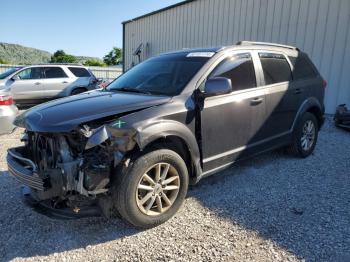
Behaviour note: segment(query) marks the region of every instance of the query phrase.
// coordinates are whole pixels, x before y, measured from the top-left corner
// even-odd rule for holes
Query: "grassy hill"
[[[33,48],[25,47],[20,45],[14,44],[0,43],[0,59],[1,59],[9,63],[16,64],[27,64],[46,63],[50,61],[51,55],[49,52]]]
[[[48,63],[50,60],[52,54],[49,52],[16,44],[2,43],[0,41],[0,60],[6,61],[7,63],[14,64],[33,64]],[[76,56],[78,62],[83,64],[86,60],[95,59],[93,60],[103,61],[99,58],[84,56]]]

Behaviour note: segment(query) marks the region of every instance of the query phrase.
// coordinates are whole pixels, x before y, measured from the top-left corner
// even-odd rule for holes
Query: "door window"
[[[27,68],[17,74],[18,77],[22,80],[38,79],[42,78],[42,72],[41,68]]]
[[[265,84],[268,85],[282,82],[291,81],[292,79],[292,75],[290,66],[284,55],[279,54],[267,53],[259,53],[259,55],[261,62],[263,70],[265,80]]]
[[[248,53],[243,54],[237,54],[223,60],[214,70],[208,78],[217,77],[224,77],[230,79],[232,84],[232,90],[234,91],[252,88],[257,87],[255,71],[251,55]]]
[[[67,77],[67,76],[63,70],[62,68],[58,67],[45,67],[44,70],[44,74],[45,78],[63,78]]]

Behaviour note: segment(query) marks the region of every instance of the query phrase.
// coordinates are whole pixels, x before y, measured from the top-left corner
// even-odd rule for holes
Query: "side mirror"
[[[19,80],[20,79],[18,75],[13,75],[15,76],[11,77],[11,80],[14,81]]]
[[[220,95],[227,94],[232,92],[232,87],[231,80],[227,78],[221,77],[217,77],[209,79],[205,82],[204,94],[206,97]]]

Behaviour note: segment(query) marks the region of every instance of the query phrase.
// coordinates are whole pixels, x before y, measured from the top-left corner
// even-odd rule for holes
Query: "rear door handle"
[[[69,82],[68,81],[64,81],[61,83],[65,84]]]
[[[250,101],[250,103],[252,106],[257,105],[261,103],[262,103],[263,99],[264,98],[258,97],[253,99]]]
[[[297,88],[296,90],[295,88],[294,94],[301,94],[302,93],[302,89],[301,88]]]
[[[36,82],[35,85],[40,85],[41,83],[40,82]]]

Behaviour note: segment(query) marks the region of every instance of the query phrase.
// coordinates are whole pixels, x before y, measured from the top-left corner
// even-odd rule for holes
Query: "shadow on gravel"
[[[262,238],[271,240],[276,244],[298,257],[307,261],[350,261],[350,175],[350,161],[345,144],[343,148],[337,147],[339,160],[332,156],[335,152],[316,150],[315,155],[305,159],[294,159],[278,152],[274,152],[239,164],[234,168],[223,172],[218,176],[213,176],[204,180],[190,192],[190,196],[195,198],[216,214],[245,229],[257,232]]]
[[[87,218],[75,220],[60,220],[52,219],[37,213],[22,203],[20,199],[20,185],[6,172],[0,170],[0,190],[1,194],[0,207],[0,261],[7,261],[15,258],[41,256],[77,249],[89,248],[89,246],[100,244],[133,235],[141,231],[130,226],[119,219],[109,220],[102,218]]]
[[[307,261],[350,261],[350,179],[349,172],[350,168],[348,152],[349,143],[345,139],[343,145],[332,141],[332,136],[339,131],[332,130],[322,138],[315,154],[307,159],[294,159],[278,152],[270,153],[239,164],[213,177],[207,178],[189,191],[189,197],[196,199],[218,216],[226,219],[231,223],[258,233],[260,237],[273,241],[278,246]],[[8,260],[21,257],[41,256],[78,249],[87,249],[92,245],[102,244],[115,239],[121,239],[141,232],[119,220],[108,220],[101,218],[94,218],[66,221],[50,219],[34,212],[20,202],[20,197],[13,192],[19,192],[19,186],[6,172],[0,172],[0,190],[1,194],[0,207],[0,259]]]

